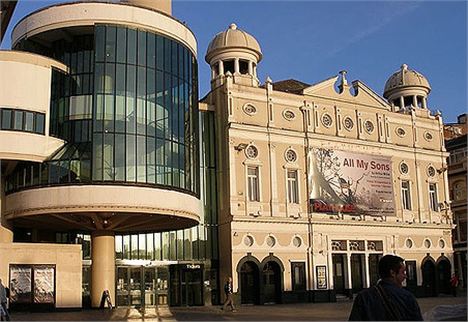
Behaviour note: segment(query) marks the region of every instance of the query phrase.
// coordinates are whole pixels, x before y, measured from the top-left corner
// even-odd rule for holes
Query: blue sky
[[[455,122],[457,115],[465,113],[467,108],[467,1],[238,1],[225,1],[173,0],[173,15],[188,25],[196,35],[198,42],[199,78],[201,98],[209,91],[209,66],[203,61],[207,46],[214,35],[227,28],[230,23],[235,22],[242,29],[253,35],[259,42],[263,52],[263,59],[258,68],[259,79],[263,82],[268,75],[274,81],[292,78],[312,84],[337,74],[342,69],[348,70],[348,80],[360,79],[381,96],[386,79],[404,63],[426,76],[433,88],[428,100],[430,109],[442,111],[445,122]],[[43,1],[19,0],[10,28],[26,14],[50,4],[65,1]],[[9,48],[9,37],[8,33],[1,48]]]

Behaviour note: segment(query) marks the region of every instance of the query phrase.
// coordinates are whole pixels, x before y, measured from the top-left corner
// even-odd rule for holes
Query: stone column
[[[254,76],[253,69],[253,63],[254,62],[250,61],[248,63],[248,74],[252,76]]]
[[[414,95],[413,98],[413,106],[416,108],[418,108],[417,99],[417,95]]]
[[[222,60],[220,60],[219,63],[219,75],[224,75],[224,64]]]
[[[234,74],[239,74],[240,72],[239,58],[235,58],[234,63]]]
[[[103,291],[108,290],[109,292],[112,303],[115,307],[116,300],[115,295],[115,232],[100,230],[92,232],[91,237],[91,253],[92,257],[91,278],[91,304],[93,308],[98,308],[100,304]]]
[[[369,266],[369,255],[366,251],[365,256],[365,279],[364,286],[365,288],[369,288],[371,286]],[[365,242],[366,246],[367,246],[367,241]]]
[[[400,109],[404,110],[405,108],[404,99],[402,95],[400,98]]]

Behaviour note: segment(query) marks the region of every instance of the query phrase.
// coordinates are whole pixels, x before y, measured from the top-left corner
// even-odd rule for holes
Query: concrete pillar
[[[114,232],[108,231],[96,231],[91,234],[91,247],[92,245],[91,254],[92,258],[91,277],[91,304],[93,308],[99,307],[103,291],[108,290],[111,298],[112,303],[115,307],[116,300],[115,295],[115,236]]]
[[[352,282],[351,265],[351,255],[352,254],[348,253],[346,255],[346,278],[347,276],[346,285],[347,289],[351,290],[352,288]]]
[[[13,234],[11,225],[8,223],[4,217],[5,201],[5,178],[0,172],[0,243],[12,243],[13,241]],[[1,168],[1,159],[0,161],[0,170]]]

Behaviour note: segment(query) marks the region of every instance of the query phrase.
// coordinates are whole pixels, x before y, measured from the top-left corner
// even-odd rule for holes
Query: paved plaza
[[[239,306],[237,312],[223,312],[219,306],[187,307],[164,307],[148,309],[144,312],[134,309],[126,309],[120,308],[112,310],[83,310],[71,312],[33,313],[12,313],[12,320],[17,321],[99,321],[107,320],[116,321],[232,321],[245,321],[344,321],[348,319],[352,304],[351,300],[334,303],[313,303],[255,306]],[[434,298],[422,298],[418,300],[423,314],[438,305],[445,305],[466,304],[467,297],[438,297]]]

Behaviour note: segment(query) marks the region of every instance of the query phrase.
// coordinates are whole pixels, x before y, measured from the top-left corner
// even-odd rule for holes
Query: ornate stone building
[[[404,65],[387,80],[383,98],[359,80],[348,82],[346,72],[311,85],[295,80],[275,82],[268,78],[261,86],[256,73],[263,55],[259,43],[248,33],[231,24],[227,30],[216,35],[209,45],[205,58],[212,70],[211,91],[201,102],[200,109],[215,117],[217,159],[219,242],[221,279],[232,274],[240,303],[274,303],[294,301],[332,301],[341,296],[348,296],[377,282],[377,261],[382,254],[393,253],[405,257],[409,277],[406,285],[420,296],[449,292],[448,285],[453,265],[451,233],[452,223],[449,201],[442,119],[439,114],[433,115],[428,108],[428,97],[431,87],[424,76]]]

